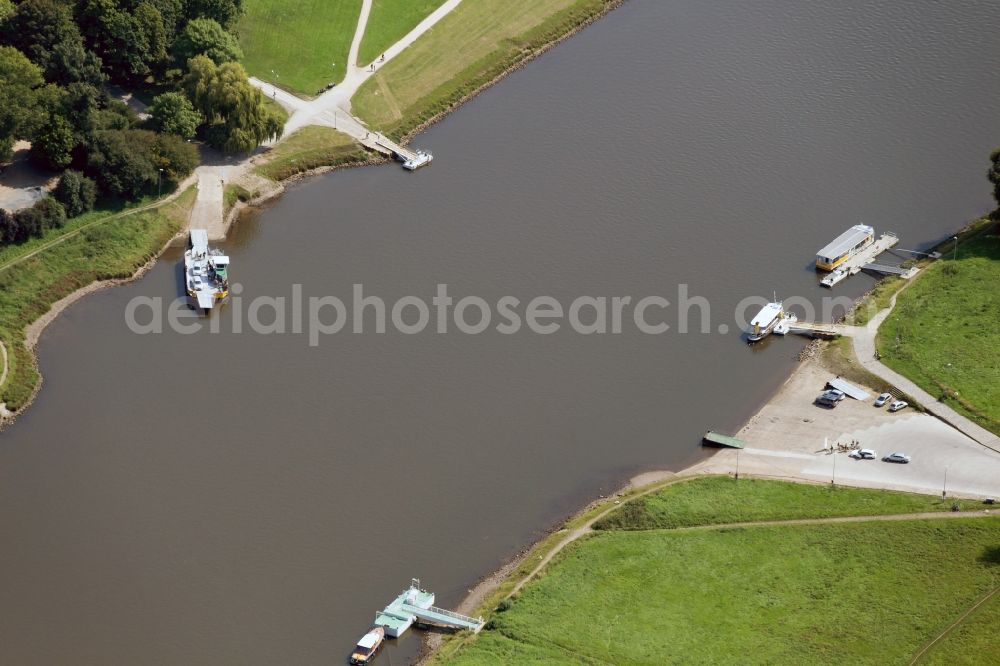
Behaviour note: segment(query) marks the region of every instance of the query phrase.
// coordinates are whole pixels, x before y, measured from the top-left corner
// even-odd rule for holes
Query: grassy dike
[[[897,298],[896,307],[879,329],[878,348],[883,363],[911,379],[929,393],[987,429],[1000,434],[1000,331],[1000,318],[1000,237],[994,224],[991,233],[983,233],[959,246],[957,258],[948,250],[939,261],[928,266]]]
[[[0,390],[0,402],[5,402],[9,410],[16,411],[29,403],[38,387],[40,379],[33,354],[24,344],[27,327],[49,311],[53,304],[98,280],[127,279],[153,258],[186,223],[196,196],[196,189],[191,187],[171,201],[155,208],[127,210],[102,217],[92,217],[75,227],[75,231],[59,231],[65,240],[13,265],[0,269],[0,337],[8,351],[8,376]]]
[[[495,594],[483,603],[490,615],[488,627],[478,636],[452,636],[430,660],[435,664],[557,663],[637,664],[642,663],[905,663],[1000,584],[1000,521],[997,517],[944,519],[866,520],[834,523],[712,527],[720,523],[942,511],[952,508],[949,502],[912,494],[758,480],[703,477],[674,483],[616,506],[594,506],[566,527],[606,512],[583,537],[565,547],[538,576],[509,601]],[[978,631],[993,617],[994,606],[988,604],[924,655],[971,646],[996,654],[995,632]],[[503,583],[506,589],[541,557],[536,547]]]
[[[424,36],[387,64],[360,88],[352,100],[353,112],[375,129],[398,139],[411,133],[426,123],[446,113],[482,89],[618,4],[619,0],[473,0],[461,4]]]

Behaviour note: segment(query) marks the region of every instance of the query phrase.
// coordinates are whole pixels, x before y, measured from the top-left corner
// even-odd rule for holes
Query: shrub
[[[167,185],[175,184],[191,173],[198,163],[197,151],[193,146],[175,135],[161,134],[146,130],[108,130],[95,133],[94,143],[88,157],[86,172],[96,180],[101,191],[109,196],[132,200],[138,198],[143,194],[156,191],[161,180],[160,169]]]
[[[65,225],[66,219],[66,213],[62,205],[50,195],[36,202],[33,208],[38,214],[41,227],[41,231],[38,235],[46,230],[56,228],[60,228]]]
[[[177,135],[184,138],[192,138],[203,119],[200,113],[194,109],[192,103],[180,92],[168,92],[155,97],[149,110],[152,116],[153,129],[163,132]]]
[[[75,217],[92,209],[96,199],[96,185],[95,181],[74,170],[67,170],[62,176],[52,194],[63,206],[68,217]]]

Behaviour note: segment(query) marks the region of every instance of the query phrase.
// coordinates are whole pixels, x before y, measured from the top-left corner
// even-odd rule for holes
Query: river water
[[[711,304],[710,333],[642,335],[626,319],[623,333],[583,336],[564,326],[553,335],[484,333],[338,333],[311,347],[305,334],[233,334],[230,305],[219,318],[221,333],[135,335],[125,326],[125,305],[136,296],[175,298],[179,292],[176,250],[138,282],[91,296],[68,310],[45,333],[38,349],[45,385],[35,405],[0,440],[0,662],[23,664],[339,664],[378,609],[418,576],[443,605],[455,605],[470,586],[574,509],[644,470],[681,467],[699,457],[699,436],[707,429],[735,430],[769,397],[791,369],[802,342],[788,338],[749,350],[737,332],[733,309],[746,296],[823,297],[810,264],[816,249],[859,220],[900,234],[903,248],[924,248],[990,207],[986,157],[1000,136],[996,66],[1000,7],[988,2],[929,3],[668,2],[633,0],[416,138],[437,156],[432,167],[412,175],[390,165],[313,178],[239,224],[227,246],[244,297],[292,295],[350,297],[353,283],[391,302],[411,294],[429,301],[440,282],[457,298],[550,295],[567,304],[578,296],[663,296],[675,302],[680,283]],[[412,635],[390,648],[381,663],[406,663],[420,646]],[[835,294],[856,296],[872,284],[862,275],[840,285]]]

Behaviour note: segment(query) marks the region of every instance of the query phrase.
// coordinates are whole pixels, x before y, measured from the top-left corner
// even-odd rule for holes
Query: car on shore
[[[893,397],[891,393],[886,392],[879,395],[876,399],[874,403],[874,407],[880,408],[884,406],[888,402],[893,400]]]
[[[908,407],[908,402],[900,400],[896,400],[890,404],[888,412],[897,412]]]
[[[814,403],[821,406],[831,408],[835,408],[839,404],[839,400],[835,397],[825,393],[816,397]]]
[[[882,458],[883,462],[889,462],[893,463],[906,464],[911,461],[911,457],[906,454],[898,452],[894,452]]]
[[[831,397],[839,402],[844,399],[846,395],[844,392],[837,389],[827,389],[823,394]]]
[[[859,460],[874,460],[877,456],[876,451],[871,449],[854,449],[847,455],[850,457]]]

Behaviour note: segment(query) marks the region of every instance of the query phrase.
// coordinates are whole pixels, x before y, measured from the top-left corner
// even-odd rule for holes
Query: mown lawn
[[[275,146],[268,154],[267,161],[257,167],[255,171],[261,175],[274,180],[282,180],[295,174],[323,166],[333,166],[348,163],[365,161],[369,156],[362,145],[349,136],[331,128],[319,126],[308,126],[299,130]]]
[[[630,501],[595,524],[595,529],[612,530],[636,530],[661,529],[740,522],[927,512],[951,510],[954,500],[945,500],[932,496],[907,493],[823,485],[812,485],[770,480],[742,479],[715,476],[675,483],[656,493]],[[968,501],[958,503],[962,509],[973,509],[978,503]]]
[[[127,277],[144,264],[186,223],[196,195],[195,187],[191,187],[171,203],[149,211],[127,213],[83,230],[78,234],[20,263],[0,272],[0,336],[8,350],[9,371],[7,379],[0,389],[0,402],[6,402],[8,409],[17,410],[28,400],[39,378],[34,360],[23,343],[25,328],[48,310],[53,303],[96,280]]]
[[[440,6],[444,0],[373,0],[372,8],[359,51],[359,64],[367,64],[375,60],[389,47],[403,37],[436,8]]]
[[[879,329],[878,348],[884,363],[911,379],[935,397],[942,397],[953,407],[972,417],[982,426],[1000,434],[1000,287],[1000,238],[994,230],[993,235],[982,235],[960,246],[957,261],[949,255],[926,268],[913,284],[898,295],[896,308]]]
[[[361,0],[297,0],[293,2],[278,0],[247,0],[244,4],[245,11],[238,27],[240,43],[245,55],[243,63],[250,75],[269,81],[287,90],[308,96],[315,96],[319,89],[332,82],[340,82],[345,75],[348,53],[360,12]]]
[[[667,530],[599,532],[567,548],[538,580],[529,585],[506,611],[495,615],[490,628],[442,662],[452,664],[549,663],[655,664],[732,663],[901,664],[1000,581],[1000,566],[991,555],[1000,543],[1000,518],[983,518],[761,527],[680,532]],[[995,647],[995,630],[979,639]]]
[[[997,633],[1000,628],[1000,594],[997,594],[980,607],[961,624],[928,651],[918,663],[927,666],[975,666],[981,664],[1000,664],[1000,640]],[[996,563],[1000,566],[1000,547],[993,552]]]
[[[513,65],[530,56],[545,45],[570,31],[588,18],[599,14],[606,5],[605,0],[477,0],[473,2],[464,2],[406,50],[387,64],[359,89],[352,101],[353,111],[372,126],[387,134],[399,137],[431,117],[444,111]]]

